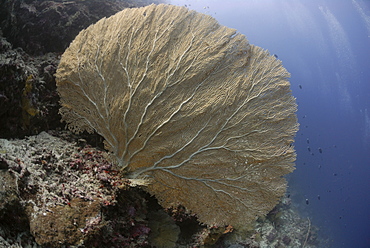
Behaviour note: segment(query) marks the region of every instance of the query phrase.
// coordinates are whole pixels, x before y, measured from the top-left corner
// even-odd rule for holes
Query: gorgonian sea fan
[[[155,195],[164,207],[182,205],[197,215],[202,223],[210,224],[229,224],[238,226],[253,222],[257,216],[264,215],[274,207],[287,188],[284,175],[294,170],[295,153],[291,143],[298,128],[295,98],[291,95],[288,72],[283,67],[281,62],[259,47],[249,44],[246,38],[235,30],[221,25],[213,18],[182,7],[167,5],[151,5],[146,7],[124,10],[109,18],[104,18],[80,33],[62,56],[56,75],[57,86],[61,99],[60,114],[73,132],[95,131],[104,137],[107,147],[127,178],[149,180],[146,190]]]

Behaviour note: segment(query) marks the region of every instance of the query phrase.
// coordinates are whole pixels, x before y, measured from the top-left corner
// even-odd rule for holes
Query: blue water
[[[212,15],[223,25],[234,28],[246,35],[250,43],[257,45],[269,50],[271,54],[276,54],[291,74],[291,87],[299,106],[298,114],[300,125],[295,144],[297,152],[297,168],[289,177],[289,189],[292,193],[293,200],[300,209],[302,215],[310,217],[313,224],[319,226],[321,234],[332,240],[331,247],[361,248],[370,247],[370,0],[364,0],[200,0],[171,0],[172,4],[187,6],[200,12]],[[306,199],[310,200],[307,206]]]

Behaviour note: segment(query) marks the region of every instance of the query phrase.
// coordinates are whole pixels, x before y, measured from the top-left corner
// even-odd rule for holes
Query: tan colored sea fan
[[[197,215],[200,221],[209,224],[240,226],[254,221],[257,216],[264,215],[274,207],[286,189],[286,182],[283,176],[294,169],[295,153],[291,143],[298,128],[295,101],[290,92],[289,74],[283,67],[280,61],[259,47],[249,44],[245,37],[234,30],[220,25],[214,18],[182,7],[167,5],[152,5],[141,8],[124,10],[109,18],[101,20],[80,33],[63,54],[56,76],[62,107],[59,111],[71,130],[77,132],[94,130],[103,136],[109,150],[128,178],[150,180],[146,190],[155,195],[164,207],[182,205]]]

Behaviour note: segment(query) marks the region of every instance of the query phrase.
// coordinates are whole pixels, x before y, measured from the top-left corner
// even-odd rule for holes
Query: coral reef
[[[307,219],[302,219],[292,207],[287,196],[264,218],[251,225],[235,230],[231,227],[208,227],[200,225],[195,216],[186,214],[185,208],[163,209],[155,199],[140,189],[135,182],[121,179],[115,167],[108,160],[109,155],[104,151],[91,147],[85,140],[66,131],[60,132],[53,131],[17,140],[0,139],[0,246],[11,247],[58,247],[67,246],[90,247],[176,247],[280,247],[301,247],[305,241],[305,248],[316,247],[325,247],[325,241],[318,239],[318,230],[314,225],[309,228]]]
[[[287,197],[265,218],[243,230],[234,230],[231,226],[221,227],[207,227],[200,224],[194,214],[190,214],[181,206],[164,210],[155,199],[137,187],[137,182],[121,179],[106,152],[102,149],[102,138],[95,134],[81,134],[77,136],[60,130],[65,125],[60,123],[58,96],[56,89],[54,76],[61,54],[81,29],[126,7],[143,6],[152,1],[110,0],[76,1],[62,0],[48,1],[26,0],[7,0],[0,3],[0,139],[0,153],[0,247],[14,248],[27,247],[161,247],[228,247],[232,248],[251,247],[325,247],[325,242],[317,238],[318,229],[313,225],[308,229],[308,219],[302,219],[287,202]]]
[[[58,113],[59,105],[59,98],[56,92],[55,79],[53,75],[59,62],[59,55],[50,53],[36,57],[32,57],[19,48],[13,49],[11,44],[2,37],[0,41],[0,117],[2,121],[0,123],[0,138],[23,137],[26,135],[36,134],[44,130],[53,129],[58,127],[62,127]]]
[[[255,225],[247,227],[243,230],[236,230],[220,238],[214,247],[221,248],[221,247],[238,248],[248,247],[259,248],[268,248],[272,247],[281,248],[290,248],[303,247],[307,248],[326,247],[330,247],[330,243],[329,240],[319,237],[319,230],[316,226],[312,226],[309,219],[302,218],[295,207],[291,205],[290,197],[286,195],[282,198],[280,202],[266,217],[258,219]]]
[[[61,0],[49,1],[15,0],[0,1],[0,22],[5,37],[16,47],[20,47],[29,54],[36,55],[40,55],[51,52],[63,52],[78,33],[83,29],[102,18],[107,17],[125,8],[144,6],[153,2],[157,3],[164,2],[159,0],[152,1],[146,0],[137,1],[131,0],[100,0],[78,1]]]
[[[92,148],[88,146],[80,147],[73,142],[69,142],[43,132],[39,135],[29,137],[25,140],[0,140],[1,158],[7,165],[9,172],[3,176],[7,183],[12,186],[13,190],[7,189],[2,196],[2,201],[9,205],[16,205],[23,210],[23,215],[26,215],[29,223],[29,231],[39,245],[54,247],[58,247],[62,245],[80,245],[95,244],[108,245],[112,242],[119,247],[125,247],[130,244],[145,244],[150,230],[144,217],[146,210],[145,196],[138,191],[130,190],[130,181],[121,181],[112,164],[107,161],[103,152]],[[97,239],[96,236],[101,236],[104,232],[105,239]],[[3,213],[2,218],[8,218]]]

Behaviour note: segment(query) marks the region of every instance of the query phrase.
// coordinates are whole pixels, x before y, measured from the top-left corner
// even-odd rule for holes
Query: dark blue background
[[[299,209],[303,217],[309,217],[313,224],[320,227],[320,233],[332,240],[331,247],[370,247],[370,0],[231,0],[227,1],[215,0],[171,0],[172,4],[185,5],[200,12],[212,15],[223,25],[237,29],[240,33],[245,34],[249,42],[269,50],[271,54],[277,54],[291,74],[291,87],[299,106],[298,114],[300,125],[295,144],[297,152],[297,168],[289,177],[289,190],[295,204]],[[309,199],[309,205],[305,204],[305,199]]]

